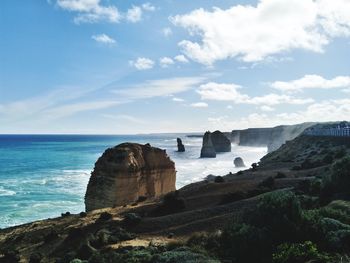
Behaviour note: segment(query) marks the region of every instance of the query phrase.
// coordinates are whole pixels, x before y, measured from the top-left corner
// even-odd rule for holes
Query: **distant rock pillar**
[[[177,142],[178,152],[185,152],[185,146],[183,144],[181,139],[179,138],[177,138]]]
[[[200,157],[203,158],[215,158],[216,156],[216,152],[211,139],[211,134],[209,131],[205,133],[203,139],[201,153]]]

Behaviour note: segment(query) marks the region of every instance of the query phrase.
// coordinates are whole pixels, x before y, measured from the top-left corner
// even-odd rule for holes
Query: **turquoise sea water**
[[[177,189],[189,183],[200,180],[209,174],[222,175],[237,171],[233,166],[233,158],[241,155],[247,164],[258,161],[266,152],[266,148],[257,148],[233,146],[233,152],[221,154],[215,159],[198,159],[201,143],[201,138],[189,138],[183,135],[173,134],[163,134],[161,135],[100,136],[92,135],[0,135],[0,228],[16,225],[36,220],[59,216],[63,212],[79,213],[84,210],[84,196],[88,180],[95,162],[105,149],[124,142],[150,143],[151,145],[165,149],[170,156],[175,161],[177,172]],[[176,153],[176,137],[181,137],[186,147],[186,153]]]

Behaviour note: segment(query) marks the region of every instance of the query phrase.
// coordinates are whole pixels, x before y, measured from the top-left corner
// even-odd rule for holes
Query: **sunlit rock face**
[[[168,156],[164,150],[158,148],[152,147],[148,144],[144,145],[133,143],[123,143],[113,148],[107,149],[98,160],[92,173],[89,181],[85,197],[86,212],[87,211],[109,207],[120,206],[134,202],[141,196],[150,198],[160,196],[175,190],[176,175],[175,164]]]

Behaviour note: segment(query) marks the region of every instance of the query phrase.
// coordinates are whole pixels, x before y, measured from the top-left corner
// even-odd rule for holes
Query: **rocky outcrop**
[[[215,158],[216,156],[216,152],[212,142],[211,135],[211,134],[209,131],[205,133],[203,139],[201,153],[200,157],[203,158]]]
[[[178,152],[185,152],[185,146],[183,144],[181,139],[179,138],[177,138],[177,142]]]
[[[238,157],[234,159],[234,164],[236,168],[240,168],[245,167],[245,165],[243,159],[240,157]]]
[[[231,141],[221,132],[217,130],[218,131],[213,132],[211,135],[212,142],[216,152],[218,153],[221,152],[231,152]]]
[[[98,160],[92,173],[89,181],[85,197],[85,201],[86,211],[115,206],[121,206],[136,201],[140,196],[151,197],[156,197],[175,190],[176,172],[174,163],[168,156],[164,150],[152,147],[148,144],[144,145],[133,143],[123,143],[113,148],[107,149],[104,153]]]

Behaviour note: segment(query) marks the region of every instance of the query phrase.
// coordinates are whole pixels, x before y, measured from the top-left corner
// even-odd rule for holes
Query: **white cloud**
[[[198,103],[194,103],[190,104],[191,107],[198,108],[207,108],[208,106],[208,104],[203,102],[196,102]]]
[[[345,99],[339,100],[324,101],[310,105],[306,108],[293,113],[285,113],[272,114],[262,113],[264,114],[253,113],[239,119],[231,119],[227,116],[211,117],[208,120],[215,129],[229,130],[236,129],[242,129],[254,127],[270,127],[280,125],[296,124],[304,122],[323,122],[334,121],[349,120],[350,112],[350,99]]]
[[[305,104],[309,104],[315,101],[313,99],[305,98],[307,99],[300,98],[296,98],[291,96],[285,95],[274,94],[272,93],[273,94],[268,94],[263,96],[253,97],[244,102],[244,100],[242,103],[257,105],[267,105],[271,106],[283,104],[301,105]]]
[[[93,35],[92,38],[92,39],[100,43],[107,44],[115,44],[116,42],[116,40],[105,34],[101,34],[97,35]]]
[[[138,57],[136,61],[131,61],[128,63],[136,68],[136,69],[141,70],[145,70],[152,69],[154,66],[154,61],[148,58],[140,57],[139,59]]]
[[[175,102],[184,102],[185,100],[181,98],[175,97],[171,99]]]
[[[271,112],[275,110],[273,107],[265,105],[264,105],[260,107],[261,110],[267,112]]]
[[[262,96],[251,97],[246,94],[244,94],[239,91],[242,87],[238,85],[234,84],[225,84],[221,83],[209,82],[210,83],[203,84],[197,89],[197,93],[201,95],[201,100],[231,101],[237,104],[267,105],[271,106],[275,105],[284,104],[293,104],[298,105],[311,103],[314,101],[311,99],[306,99],[296,98],[286,95],[273,94],[269,94]]]
[[[308,89],[346,89],[350,88],[350,76],[338,76],[332,79],[325,79],[324,77],[317,75],[306,75],[299,79],[286,82],[282,81],[277,81],[269,84],[271,87],[285,92],[297,92],[302,91]]]
[[[174,57],[175,60],[182,63],[188,63],[189,62],[187,58],[183,55],[178,55]]]
[[[163,68],[167,68],[169,66],[174,64],[174,63],[173,59],[172,59],[168,57],[164,57],[160,58],[159,62],[161,67]]]
[[[165,37],[168,37],[172,35],[173,33],[171,28],[170,27],[166,27],[164,28],[163,28],[162,32]]]
[[[72,12],[76,12],[78,14],[74,17],[74,21],[76,24],[85,23],[91,23],[104,22],[117,23],[121,21],[122,19],[134,23],[141,21],[143,15],[143,11],[151,12],[157,10],[153,5],[149,3],[145,3],[140,6],[133,6],[124,13],[120,13],[118,9],[115,5],[102,5],[101,0],[57,0],[57,6],[65,10]]]
[[[234,84],[221,84],[213,82],[208,82],[210,83],[202,84],[197,91],[197,93],[201,95],[201,99],[204,100],[230,101],[238,102],[245,101],[249,99],[248,95],[241,94],[238,90],[242,88],[241,86]]]
[[[142,21],[143,11],[154,12],[156,8],[152,5],[149,3],[145,3],[140,6],[132,6],[132,8],[128,9],[125,15],[126,20],[132,23],[136,23]]]
[[[101,5],[100,0],[57,0],[57,5],[61,8],[68,11],[72,12],[76,12],[79,14],[74,18],[74,22],[78,24],[81,23],[94,23],[102,21],[105,21],[113,23],[117,23],[121,20],[121,15],[116,7],[112,5],[106,6]]]
[[[147,2],[147,3],[142,4],[142,8],[146,11],[155,11],[156,10],[155,5],[154,7],[151,3]]]
[[[153,80],[148,81],[126,89],[117,89],[113,91],[116,94],[123,98],[132,99],[140,99],[158,97],[167,96],[187,91],[195,87],[207,79],[203,77],[180,77],[178,78],[173,78]]]
[[[138,6],[134,6],[128,10],[126,14],[126,17],[127,21],[134,23],[141,21],[142,17],[142,11],[141,7]]]
[[[200,37],[201,41],[182,40],[179,44],[186,56],[202,64],[211,65],[216,61],[231,58],[237,58],[246,62],[255,62],[296,49],[301,49],[316,52],[323,52],[325,47],[333,37],[350,36],[350,0],[292,0],[288,1],[282,0],[260,0],[256,6],[244,5],[233,6],[227,9],[214,8],[211,12],[201,8],[184,15],[178,15],[170,18],[174,25],[183,27],[188,30],[191,36]]]

